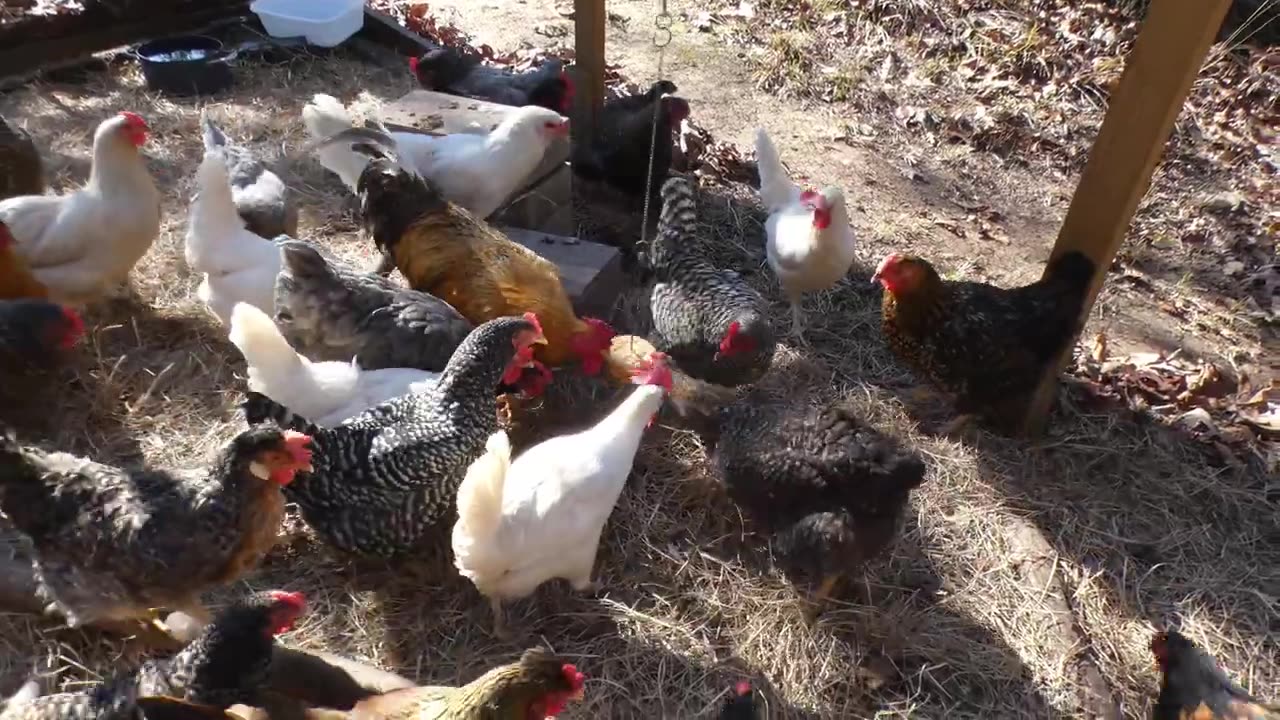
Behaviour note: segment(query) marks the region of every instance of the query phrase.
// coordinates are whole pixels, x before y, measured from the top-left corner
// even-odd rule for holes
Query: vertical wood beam
[[[571,128],[572,135],[581,138],[589,137],[595,126],[595,122],[604,99],[605,37],[607,17],[604,0],[574,0],[575,22],[575,64],[577,68],[575,91],[575,115]]]
[[[1136,208],[1146,192],[1178,114],[1218,32],[1232,0],[1156,0],[1150,4],[1122,76],[1111,95],[1109,106],[1053,249],[1051,259],[1073,250],[1082,252],[1096,264],[1095,273],[1083,304],[1081,317],[1087,319],[1113,259],[1126,234]],[[1071,355],[1070,347],[1048,369],[1027,407],[1023,429],[1032,436],[1041,434],[1057,391],[1058,379]]]

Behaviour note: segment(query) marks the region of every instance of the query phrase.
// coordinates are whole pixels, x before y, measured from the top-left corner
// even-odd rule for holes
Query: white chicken
[[[26,262],[35,278],[49,289],[51,300],[73,305],[98,300],[127,280],[129,272],[158,237],[160,224],[160,196],[139,149],[147,140],[149,129],[143,118],[133,112],[123,112],[100,123],[94,135],[90,178],[81,189],[65,195],[19,196],[0,201],[0,221],[7,225],[15,241],[15,251]]]
[[[855,243],[849,223],[843,190],[832,185],[819,191],[803,190],[790,180],[774,145],[764,129],[757,129],[756,154],[761,183],[760,196],[769,216],[766,223],[768,263],[777,276],[792,307],[792,337],[802,334],[802,300],[805,293],[830,289],[847,273],[854,259]]]
[[[321,165],[338,175],[353,192],[357,190],[359,177],[369,158],[351,149],[351,142],[376,137],[392,149],[406,168],[432,181],[447,199],[469,210],[479,218],[486,218],[503,206],[540,163],[549,144],[557,137],[568,137],[569,120],[554,111],[536,106],[527,106],[511,110],[499,125],[488,133],[457,133],[440,136],[408,132],[385,133],[369,128],[354,129],[350,115],[338,100],[328,95],[317,94],[303,110],[304,124],[314,141],[335,140],[322,143],[316,152]]]
[[[270,317],[252,305],[237,302],[231,314],[230,340],[240,350],[248,365],[249,389],[263,394],[322,427],[333,427],[381,403],[411,392],[422,394],[435,385],[440,373],[407,368],[391,368],[363,371],[354,360],[349,363],[339,361],[313,362],[297,353],[288,343]]]
[[[204,275],[196,294],[224,325],[230,324],[233,305],[240,302],[248,303],[268,313],[274,313],[274,284],[282,263],[281,252],[276,242],[264,239],[248,230],[234,203],[226,162],[222,152],[206,152],[196,176],[197,193],[192,202],[185,245],[185,258],[191,269]]]
[[[457,568],[491,601],[496,633],[506,633],[501,602],[526,597],[544,582],[556,578],[567,579],[576,591],[594,589],[593,566],[601,534],[628,477],[642,435],[671,387],[672,378],[663,353],[654,353],[637,370],[631,381],[640,385],[617,408],[591,428],[581,432],[555,437],[533,446],[512,462],[510,441],[502,430],[489,437],[485,453],[469,467],[457,493],[458,520],[453,528],[452,543]]]

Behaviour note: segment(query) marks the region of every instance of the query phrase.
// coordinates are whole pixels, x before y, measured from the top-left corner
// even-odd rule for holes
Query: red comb
[[[752,685],[747,681],[740,681],[734,686],[734,691],[737,696],[746,696],[752,692]]]
[[[62,349],[69,349],[74,346],[83,334],[85,329],[84,321],[77,311],[70,307],[63,306],[62,311],[67,326],[59,344]]]
[[[418,69],[419,65],[419,58],[415,56],[408,57],[408,64],[412,72],[416,73]]]
[[[144,129],[148,128],[147,124],[143,118],[136,113],[129,111],[120,111],[120,116],[124,117],[130,125],[139,126]]]
[[[268,594],[274,601],[288,605],[293,609],[299,612],[305,609],[306,605],[305,595],[300,592],[290,592],[279,590],[271,590]]]
[[[531,312],[527,312],[523,314],[523,319],[533,325],[537,333],[544,334],[540,323],[535,313]]]

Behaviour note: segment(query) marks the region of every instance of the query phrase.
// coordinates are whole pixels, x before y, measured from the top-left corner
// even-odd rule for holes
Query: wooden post
[[[1149,4],[1147,14],[1118,85],[1111,94],[1109,106],[1054,247],[1051,259],[1073,250],[1083,252],[1097,267],[1082,309],[1082,318],[1087,318],[1112,261],[1127,232],[1136,208],[1149,187],[1151,177],[1191,86],[1217,34],[1232,0],[1160,0]],[[1028,405],[1023,426],[1029,435],[1041,434],[1057,391],[1058,378],[1071,354],[1070,348],[1049,368]]]
[[[570,130],[575,137],[588,138],[594,129],[595,121],[604,99],[605,43],[606,21],[605,0],[574,0],[575,22],[575,64],[577,69],[575,92],[575,116]]]

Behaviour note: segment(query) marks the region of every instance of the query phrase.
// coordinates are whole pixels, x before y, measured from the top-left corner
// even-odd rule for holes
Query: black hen
[[[706,439],[713,448],[712,462],[729,496],[745,513],[773,535],[773,548],[783,570],[796,579],[819,584],[818,597],[829,594],[837,580],[881,553],[893,540],[910,491],[922,483],[926,468],[920,457],[864,423],[845,405],[772,404],[753,394],[721,410]]]
[[[273,239],[280,235],[296,236],[298,215],[295,195],[279,176],[274,172],[250,149],[230,141],[209,117],[206,111],[201,114],[203,141],[206,153],[219,151],[225,159],[234,205],[249,231],[265,239]]]
[[[662,187],[663,206],[658,231],[648,255],[648,263],[656,279],[649,299],[654,326],[652,341],[658,350],[666,353],[680,370],[693,377],[720,385],[733,386],[754,382],[766,372],[772,363],[776,342],[763,297],[734,271],[718,268],[700,253],[695,240],[696,205],[690,181],[682,177],[672,177]]]
[[[290,344],[313,361],[349,361],[354,357],[363,369],[414,368],[435,372],[441,371],[473,326],[446,302],[426,293],[406,288],[378,275],[350,271],[329,263],[311,244],[293,240],[280,243],[283,262],[275,287],[275,321]]]
[[[45,187],[41,157],[30,136],[22,129],[11,125],[0,115],[0,200],[18,196],[43,194]]]
[[[741,681],[731,688],[727,697],[721,707],[718,720],[758,720],[760,716],[752,686],[749,682]]]
[[[60,352],[73,346],[85,331],[83,321],[75,310],[53,303],[36,299],[0,300],[0,364],[11,366],[39,366],[51,361]]]
[[[571,155],[572,171],[579,177],[607,183],[629,196],[642,200],[648,188],[654,195],[668,174],[672,159],[673,131],[691,111],[686,100],[669,95],[677,90],[675,84],[665,80],[656,82],[647,93],[612,99],[605,103],[601,111],[592,137],[574,144]],[[655,148],[653,154],[653,184],[647,182],[651,147]],[[657,131],[654,135],[655,111],[657,109]]]
[[[339,426],[319,429],[263,395],[250,392],[243,406],[249,424],[274,419],[286,427],[307,428],[313,445],[312,473],[300,473],[286,488],[286,497],[299,505],[304,519],[322,539],[339,549],[358,554],[389,557],[415,549],[430,530],[453,519],[456,491],[470,463],[480,455],[489,436],[497,430],[494,390],[500,381],[514,382],[522,368],[532,364],[532,343],[545,342],[533,316],[498,318],[478,326],[454,352],[437,383],[428,392],[408,394],[371,409]]]
[[[148,661],[138,671],[139,696],[166,696],[223,708],[238,703],[254,703],[259,690],[267,681],[278,634],[289,630],[305,608],[305,598],[299,593],[268,591],[253,595],[220,612],[195,640],[171,658]]]
[[[1150,644],[1162,674],[1160,692],[1152,716],[1153,720],[1273,720],[1280,717],[1280,709],[1265,706],[1228,678],[1218,666],[1214,659],[1192,641],[1175,630],[1156,633]]]
[[[560,59],[548,59],[537,68],[520,73],[505,69],[483,65],[478,57],[465,56],[450,48],[438,48],[418,57],[410,58],[409,65],[421,87],[428,90],[445,92],[512,106],[536,105],[567,115],[572,105],[573,85]]]

